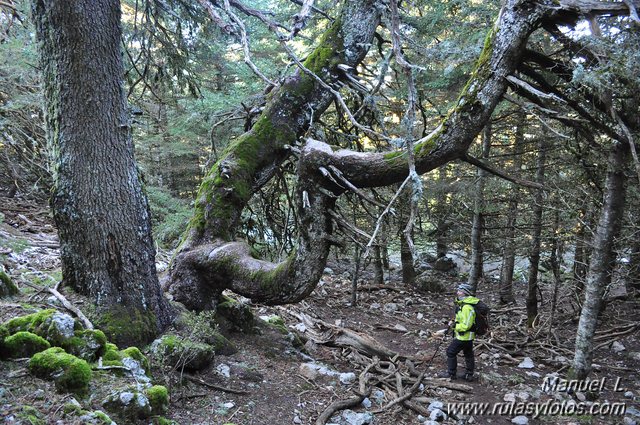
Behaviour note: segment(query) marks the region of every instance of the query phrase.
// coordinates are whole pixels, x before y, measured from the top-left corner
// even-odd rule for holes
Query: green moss
[[[140,350],[136,347],[128,347],[120,352],[123,358],[125,357],[129,357],[139,362],[142,367],[148,372],[150,371],[150,366],[147,357],[142,354]]]
[[[195,370],[199,370],[209,365],[214,356],[214,347],[208,344],[172,335],[164,335],[161,339],[155,342],[152,346],[152,353],[159,360],[165,364],[178,369]]]
[[[28,366],[31,373],[38,377],[46,379],[54,379],[57,390],[64,391],[84,392],[87,389],[92,376],[91,369],[87,362],[72,355],[65,352],[62,348],[56,347],[52,347],[42,352],[35,354],[31,359]]]
[[[153,424],[156,425],[175,425],[175,422],[171,420],[161,416],[154,418]]]
[[[115,344],[110,343],[106,343],[105,345],[105,349],[104,353],[102,357],[104,361],[120,361],[122,360],[122,356],[118,348]]]
[[[43,336],[42,333],[44,331],[43,327],[48,324],[51,318],[57,311],[53,309],[45,309],[29,315],[14,318],[5,323],[6,326],[10,333],[14,333],[20,331],[28,331]]]
[[[104,333],[99,330],[88,329],[86,330],[75,331],[74,337],[65,340],[61,345],[67,352],[90,362],[94,362],[105,353],[105,347],[107,343],[107,339]]]
[[[151,387],[146,390],[146,395],[148,399],[152,409],[153,414],[158,414],[165,413],[168,409],[169,404],[169,400],[168,391],[166,387],[157,385]]]
[[[0,270],[0,298],[8,296],[16,295],[19,291],[11,279],[4,271]]]
[[[317,75],[324,76],[323,70],[333,67],[343,62],[344,42],[343,38],[341,34],[342,23],[341,19],[336,19],[331,26],[322,36],[317,46],[314,50],[303,63],[305,67]]]
[[[134,310],[118,306],[114,306],[108,310],[98,313],[99,317],[95,319],[96,326],[101,329],[109,340],[120,346],[130,346],[138,344],[144,344],[152,341],[157,333],[157,320],[155,314],[150,311]]]
[[[272,315],[274,316],[270,316],[267,320],[267,324],[268,323],[277,330],[284,335],[288,335],[290,333],[289,332],[282,318],[276,315]]]
[[[51,347],[50,343],[43,338],[30,332],[20,331],[10,336],[5,339],[5,348],[9,357],[17,358],[30,357],[36,353],[43,351]]]
[[[6,326],[2,325],[0,325],[0,359],[4,358],[8,355],[7,350],[5,344],[5,338],[9,336],[9,332]]]
[[[94,411],[90,414],[101,423],[107,425],[114,423],[110,417],[105,413],[99,410]]]
[[[46,423],[42,418],[43,414],[35,408],[31,406],[22,406],[22,410],[18,413],[17,417],[23,421],[19,422],[32,425],[45,425]]]
[[[86,413],[79,404],[73,403],[66,403],[63,407],[63,414],[66,416],[73,416],[75,415],[80,416]]]

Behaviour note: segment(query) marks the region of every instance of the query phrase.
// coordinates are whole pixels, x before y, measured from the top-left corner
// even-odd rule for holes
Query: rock
[[[334,273],[333,269],[329,268],[330,267],[325,267],[324,272],[323,270],[323,274],[329,275],[330,276],[334,275]]]
[[[373,303],[370,305],[370,309],[374,310],[379,309],[381,308],[381,304],[377,303]]]
[[[152,414],[152,407],[146,395],[134,388],[129,388],[122,391],[116,391],[109,395],[102,403],[105,408],[114,414],[123,418],[128,421],[132,421],[136,419],[144,419],[150,417]]]
[[[372,403],[370,399],[365,397],[361,403],[361,404],[365,409],[369,409],[372,407]]]
[[[503,396],[503,400],[506,402],[512,403],[516,401],[516,395],[513,393],[508,393]]]
[[[382,405],[384,401],[385,395],[384,391],[383,391],[379,389],[374,389],[372,392],[371,396],[376,403],[380,405]]]
[[[3,351],[6,352],[6,356],[12,358],[25,358],[30,357],[39,352],[46,350],[51,346],[48,341],[38,335],[23,330],[5,338]]]
[[[626,348],[623,344],[618,341],[614,341],[612,345],[612,347],[613,351],[619,353],[625,350],[626,350]]]
[[[433,265],[433,269],[437,271],[446,272],[447,272],[451,271],[457,267],[455,263],[451,258],[444,256],[437,258]]]
[[[529,421],[529,419],[525,416],[516,416],[510,421],[514,424],[519,425],[527,425]]]
[[[444,407],[444,403],[440,401],[436,400],[435,400],[431,402],[428,407],[428,411],[431,412],[435,410],[442,410]]]
[[[72,355],[67,353],[61,347],[53,347],[36,354],[30,360],[28,366],[30,372],[38,377],[46,379],[53,379],[58,390],[63,391],[72,391],[82,392],[87,389],[92,376],[91,368],[87,362]]]
[[[222,376],[226,378],[230,378],[230,366],[229,366],[225,364],[220,364],[216,366],[216,372]]]
[[[300,365],[299,369],[299,373],[304,377],[312,381],[316,379],[319,375],[318,369],[315,365],[308,363],[304,363]]]
[[[352,383],[356,381],[356,377],[355,373],[349,372],[347,373],[341,373],[339,376],[339,381],[343,384],[347,385]]]
[[[585,402],[587,398],[586,399],[586,395],[582,392],[576,392],[575,395],[576,399],[581,402]]]
[[[638,418],[640,418],[640,410],[632,406],[627,406],[625,414]]]
[[[447,415],[441,410],[439,409],[435,409],[431,412],[430,416],[430,420],[434,421],[441,422],[445,421],[447,419]]]
[[[395,303],[386,303],[385,305],[384,303],[383,309],[385,312],[390,313],[396,312],[398,309],[398,305]]]
[[[303,422],[298,415],[295,415],[293,419],[293,423],[296,424],[302,424]]]
[[[634,360],[640,361],[640,352],[631,352],[630,354],[629,352],[629,357]]]
[[[634,397],[634,393],[631,391],[627,391],[624,393],[624,397],[627,398],[632,398]]]
[[[419,291],[426,292],[441,292],[446,289],[442,283],[442,278],[436,274],[431,273],[430,271],[426,271],[415,278],[414,283],[415,288]]]
[[[374,418],[373,414],[369,412],[359,413],[349,410],[345,410],[341,415],[345,425],[360,425],[371,424]]]
[[[155,385],[145,390],[145,394],[148,400],[152,410],[152,414],[157,415],[163,414],[167,412],[169,407],[169,400],[168,391],[166,387],[159,385]]]
[[[193,371],[202,369],[208,366],[214,358],[214,347],[208,344],[194,341],[176,335],[168,334],[156,339],[151,345],[151,354],[156,360],[179,370],[183,369]]]
[[[532,359],[529,357],[525,357],[522,362],[518,365],[518,369],[519,368],[531,369],[535,367],[535,366]]]
[[[418,320],[422,320],[424,317],[424,315],[423,314],[419,312],[420,313],[417,313],[416,317]]]
[[[231,332],[253,333],[256,324],[255,318],[251,309],[248,305],[244,303],[227,296],[223,296],[223,301],[216,306],[216,321],[220,326],[220,333]]]
[[[638,425],[638,422],[630,417],[626,416],[625,416],[623,420],[623,424],[626,425]]]
[[[6,274],[4,270],[0,269],[0,298],[11,296],[18,294],[19,290],[8,275]]]
[[[517,398],[523,401],[526,401],[530,399],[531,395],[531,390],[527,391],[523,391],[519,392],[516,396]]]

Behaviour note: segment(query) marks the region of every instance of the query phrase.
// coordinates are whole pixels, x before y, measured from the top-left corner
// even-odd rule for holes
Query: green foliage
[[[92,375],[91,368],[87,362],[65,352],[62,348],[57,347],[53,347],[36,354],[30,360],[28,365],[29,371],[38,377],[48,379],[53,379],[58,390],[65,391],[77,392],[81,393],[87,391]]]
[[[192,213],[191,208],[187,201],[173,196],[168,190],[160,187],[148,186],[147,191],[151,212],[151,216],[155,241],[165,248],[175,248],[182,234],[186,228]]]
[[[4,271],[0,269],[0,298],[10,296],[16,295],[19,291],[15,284],[14,284],[12,280]]]

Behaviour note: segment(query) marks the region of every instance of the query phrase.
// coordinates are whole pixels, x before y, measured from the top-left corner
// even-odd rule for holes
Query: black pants
[[[464,352],[466,367],[466,374],[473,374],[475,366],[473,348],[473,341],[461,341],[456,338],[455,337],[448,347],[446,352],[447,356],[447,363],[449,375],[455,376],[457,371],[457,356],[460,351]]]

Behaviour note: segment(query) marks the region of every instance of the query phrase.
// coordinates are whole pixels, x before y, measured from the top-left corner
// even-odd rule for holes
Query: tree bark
[[[478,168],[477,175],[477,179],[475,187],[474,208],[471,237],[471,268],[468,280],[468,284],[472,285],[474,294],[476,292],[478,284],[483,277],[483,258],[482,235],[484,232],[484,210],[485,206],[484,189],[487,172]],[[485,160],[489,158],[491,143],[491,124],[489,120],[482,134],[482,158]]]
[[[544,196],[544,189],[537,189],[534,199],[532,227],[532,238],[530,255],[529,257],[530,265],[528,277],[526,308],[527,308],[527,327],[532,328],[538,315],[538,278],[541,243],[542,223]],[[544,185],[545,175],[546,150],[547,148],[546,135],[543,134],[540,138],[538,144],[538,151],[536,175],[536,183]]]
[[[82,0],[71,2],[64,0],[33,0],[32,7],[44,72],[44,85],[49,142],[54,149],[55,170],[52,205],[61,243],[61,255],[64,283],[94,300],[100,318],[97,322],[119,345],[147,342],[170,323],[171,313],[160,289],[155,268],[155,252],[152,239],[148,205],[135,163],[129,115],[122,85],[123,66],[120,47],[121,37],[120,2],[115,0]]]
[[[411,205],[411,194],[409,188],[405,188],[404,191],[399,200],[402,210],[401,219],[400,219],[398,235],[400,239],[400,252],[401,258],[402,280],[403,284],[409,286],[415,284],[416,272],[414,262],[415,260],[411,248],[408,243],[406,234],[404,232],[405,229],[409,220]]]
[[[510,197],[508,205],[506,229],[504,238],[503,257],[500,278],[500,302],[503,304],[510,304],[515,302],[513,290],[513,275],[515,267],[516,247],[515,239],[520,191],[518,187],[513,187],[513,191]],[[522,156],[524,141],[524,136],[525,116],[521,111],[518,115],[518,120],[515,135],[514,153],[513,167],[511,172],[516,176],[520,173],[520,169],[522,162]]]
[[[611,282],[611,276],[615,262],[614,243],[621,226],[625,201],[625,172],[629,156],[628,145],[617,142],[612,146],[609,157],[603,205],[593,242],[593,250],[585,285],[585,297],[578,325],[575,347],[575,353],[571,375],[577,379],[585,379],[591,371],[593,355],[594,337],[605,288]]]

